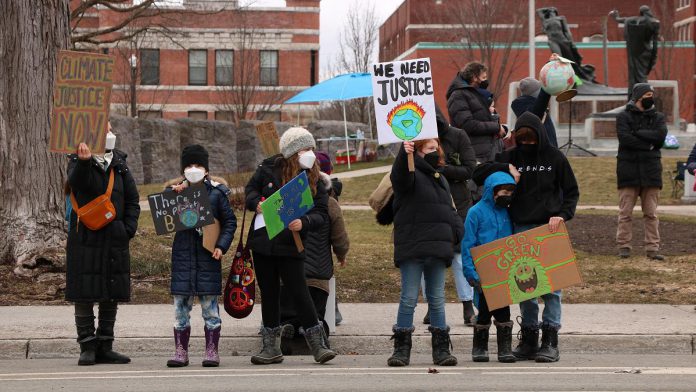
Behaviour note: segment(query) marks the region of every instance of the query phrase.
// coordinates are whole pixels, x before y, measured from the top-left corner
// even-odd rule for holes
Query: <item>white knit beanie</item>
[[[316,148],[316,143],[311,133],[307,130],[301,127],[292,127],[284,132],[280,139],[279,145],[282,156],[287,159],[301,150],[308,148]]]

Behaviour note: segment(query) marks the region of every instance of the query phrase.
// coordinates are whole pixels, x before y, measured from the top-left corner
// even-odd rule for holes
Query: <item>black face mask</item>
[[[644,110],[646,110],[651,109],[654,105],[654,99],[652,98],[643,98],[642,101],[642,105]]]
[[[536,144],[518,144],[517,147],[523,154],[532,154],[538,151],[538,145]]]
[[[505,208],[509,207],[512,201],[512,196],[504,195],[500,195],[502,196],[498,196],[495,200],[495,204],[500,207]]]
[[[429,153],[424,156],[425,161],[429,164],[434,168],[437,168],[439,164],[440,156],[438,151],[434,151],[430,153]]]
[[[489,86],[489,82],[488,80],[484,80],[479,83],[479,87],[483,89],[487,89]]]

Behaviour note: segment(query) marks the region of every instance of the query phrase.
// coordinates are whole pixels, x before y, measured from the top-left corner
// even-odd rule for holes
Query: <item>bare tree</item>
[[[65,198],[62,185],[65,178],[63,156],[48,152],[52,96],[58,50],[67,48],[70,42],[68,0],[3,0],[3,11],[0,15],[0,67],[3,71],[0,83],[0,186],[0,260],[16,264],[15,273],[24,274],[41,262],[60,263],[63,258],[65,235],[62,222],[62,214]]]

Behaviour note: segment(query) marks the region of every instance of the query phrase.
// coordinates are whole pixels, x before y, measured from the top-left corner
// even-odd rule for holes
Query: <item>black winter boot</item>
[[[258,365],[278,363],[283,362],[283,355],[280,347],[281,341],[281,327],[271,328],[262,327],[260,333],[262,336],[262,344],[263,344],[261,352],[251,357],[251,362]]]
[[[476,316],[472,301],[464,301],[462,302],[463,306],[463,312],[464,322],[466,326],[474,327],[473,326],[476,320],[475,319]]]
[[[513,351],[513,354],[517,360],[535,360],[539,347],[539,331],[538,327],[528,327],[520,324],[520,319],[518,316],[518,323],[522,327],[518,335],[519,342],[517,346]]]
[[[336,357],[337,353],[329,349],[327,343],[328,340],[325,334],[325,332],[322,322],[310,328],[305,329],[305,339],[316,362],[324,364]]]
[[[497,333],[497,353],[498,361],[502,363],[512,363],[516,362],[516,358],[512,353],[511,347],[512,341],[512,335],[513,327],[514,323],[511,321],[500,323],[496,320],[495,322]]]
[[[536,356],[536,362],[542,363],[557,362],[560,358],[558,347],[558,329],[545,324],[542,327],[542,333],[541,346]]]
[[[432,335],[432,350],[433,364],[441,366],[457,366],[457,358],[451,355],[450,348],[453,348],[449,334],[450,329],[448,326],[444,329],[436,328],[431,326],[428,328]]]
[[[117,309],[117,302],[106,302],[99,304],[98,326],[96,334],[98,341],[96,355],[96,363],[103,364],[126,364],[131,362],[130,358],[113,350],[114,332],[114,327],[116,319]]]
[[[392,356],[388,360],[388,366],[397,367],[408,366],[410,363],[410,354],[412,346],[412,334],[415,329],[414,327],[408,328],[398,328],[394,325],[393,330],[394,334],[392,335],[391,340],[394,340],[394,351]]]
[[[78,336],[77,341],[80,345],[81,352],[78,362],[78,366],[87,366],[94,365],[96,362],[97,339],[95,335],[95,331],[93,307],[93,303],[75,303],[75,319],[77,334]]]
[[[474,327],[473,343],[472,352],[472,360],[475,362],[489,362],[488,348],[489,332],[490,324],[485,325],[477,324]]]
[[[96,364],[96,354],[97,340],[93,339],[88,341],[80,343],[80,347],[81,351],[80,356],[78,362],[78,366],[90,366]]]

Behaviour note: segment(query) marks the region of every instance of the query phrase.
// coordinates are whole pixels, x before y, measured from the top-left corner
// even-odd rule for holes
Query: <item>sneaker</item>
[[[622,258],[629,258],[631,255],[631,249],[626,247],[623,247],[619,249],[619,257]]]
[[[657,251],[648,251],[647,253],[646,251],[646,256],[650,259],[654,260],[661,261],[665,260],[665,257]]]

